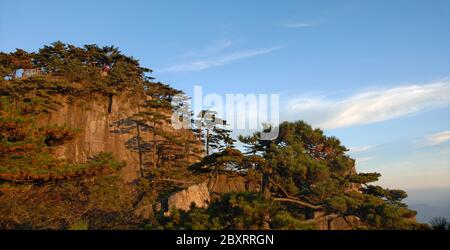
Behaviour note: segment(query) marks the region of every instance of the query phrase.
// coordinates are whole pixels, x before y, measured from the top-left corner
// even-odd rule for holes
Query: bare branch
[[[273,201],[276,202],[288,202],[297,204],[301,206],[311,208],[317,210],[321,209],[323,207],[316,205],[315,205],[305,202],[296,199],[290,198],[273,198]]]

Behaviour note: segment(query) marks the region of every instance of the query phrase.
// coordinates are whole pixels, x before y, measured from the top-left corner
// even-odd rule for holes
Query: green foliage
[[[273,217],[271,220],[271,228],[273,229],[290,230],[312,230],[316,229],[316,226],[314,222],[308,222],[304,221],[304,218],[296,218],[289,212],[285,210],[282,210],[277,213]]]
[[[234,193],[224,196],[221,202],[211,208],[219,218],[219,221],[227,228],[238,229],[263,229],[263,224],[266,219],[267,214],[270,212],[271,204],[264,199],[260,194],[250,193]]]
[[[78,220],[80,221],[77,221],[68,227],[68,230],[87,230],[89,229],[89,225],[87,221],[83,220]]]
[[[0,213],[1,217],[0,228],[5,229],[71,229],[75,230],[90,229],[120,229],[135,228],[139,227],[139,221],[133,217],[133,207],[134,193],[115,175],[98,175],[88,179],[72,179],[44,185],[26,185],[18,183],[1,183],[0,188]]]
[[[431,226],[433,230],[450,230],[450,223],[446,218],[442,217],[434,217],[430,222]]]
[[[349,214],[353,214],[357,213],[358,209],[362,205],[362,201],[356,197],[352,197],[349,195],[344,194],[340,194],[331,197],[326,200],[324,204],[328,212],[335,213],[343,215]]]
[[[218,218],[210,218],[214,216],[209,214],[208,210],[200,208],[193,207],[187,212],[179,210],[171,210],[169,216],[160,215],[158,219],[158,224],[157,228],[161,229],[176,230],[218,230],[223,229],[223,225],[219,222]],[[150,229],[152,227],[149,225]]]
[[[130,148],[139,153],[141,169],[141,176],[147,175],[149,170],[160,168],[170,168],[189,165],[193,158],[198,158],[198,149],[195,145],[198,141],[193,137],[191,133],[186,134],[187,130],[179,129],[175,134],[170,128],[171,116],[175,108],[172,103],[172,99],[175,95],[182,94],[182,92],[162,83],[147,83],[144,88],[147,98],[141,106],[140,111],[128,119],[133,124],[130,128],[136,131],[135,143]]]
[[[309,125],[301,121],[297,122],[285,122],[279,125],[279,135],[274,141],[262,141],[260,133],[245,137],[241,136],[240,140],[246,145],[248,155],[262,155],[266,162],[261,170],[266,178],[266,189],[270,189],[271,197],[284,197],[280,200],[307,207],[305,214],[309,213],[308,209],[320,207],[327,212],[343,215],[358,215],[371,228],[406,229],[416,229],[424,226],[419,224],[414,219],[416,212],[409,209],[400,201],[408,196],[404,191],[384,189],[378,186],[367,185],[367,183],[377,181],[380,176],[380,173],[355,173],[355,161],[345,154],[347,150],[337,138],[325,136],[320,129],[314,129]],[[285,221],[292,221],[285,213]],[[362,193],[353,190],[356,186]],[[308,203],[316,204],[314,206],[308,205]]]
[[[161,216],[159,222],[164,229],[235,229],[239,230],[250,229],[256,230],[259,229],[263,229],[265,218],[270,212],[272,204],[265,201],[260,194],[254,193],[228,193],[221,199],[212,203],[207,209],[194,208],[186,212],[178,210],[172,210],[170,216]]]
[[[54,92],[64,94],[81,95],[92,92],[106,94],[104,95],[116,94],[122,91],[144,91],[144,85],[149,84],[149,78],[145,75],[152,70],[140,66],[138,60],[124,55],[115,47],[100,47],[96,45],[86,45],[82,48],[56,41],[50,45],[46,45],[36,53],[29,53],[19,49],[15,52],[7,54],[2,52],[0,55],[0,91],[5,94],[18,93],[23,93],[32,88],[35,92],[38,90],[44,90],[49,93]],[[13,92],[7,93],[5,88],[14,88]],[[21,76],[17,76],[18,69],[24,72]]]
[[[384,200],[378,197],[370,195],[364,195],[363,203],[360,208],[359,214],[363,220],[367,222],[372,228],[377,229],[416,229],[423,228],[423,225],[418,224],[415,220],[416,212],[408,209],[406,207],[388,203]]]
[[[336,194],[342,193],[350,187],[351,182],[344,177],[351,175],[354,170],[354,161],[345,154],[346,148],[340,145],[339,140],[333,137],[326,137],[320,129],[312,129],[311,126],[301,121],[292,123],[286,122],[279,125],[279,135],[274,141],[262,141],[260,133],[256,133],[252,136],[244,137],[240,137],[240,140],[245,143],[248,150],[246,154],[253,155],[260,155],[264,157],[267,162],[266,167],[263,171],[270,175],[270,183],[277,183],[270,188],[278,196],[288,196],[300,198],[307,197],[310,202],[319,203]]]
[[[382,198],[384,198],[388,201],[392,203],[400,203],[403,199],[407,198],[407,195],[405,191],[401,190],[395,190],[385,189],[381,188],[383,187],[370,185],[366,187],[363,190],[364,193],[368,194]]]
[[[226,194],[220,199],[213,201],[208,208],[196,208],[194,205],[189,211],[175,210],[170,210],[170,216],[160,215],[158,219],[158,224],[152,225],[148,225],[148,228],[171,229],[206,230],[214,230],[218,229],[227,230],[245,230],[280,229],[284,230],[291,229],[302,229],[307,230],[316,228],[315,222],[311,221],[306,221],[304,215],[289,211],[289,208],[284,205],[276,204],[264,198],[261,194],[245,192],[239,193],[230,193]]]
[[[370,183],[373,182],[378,181],[378,178],[382,175],[378,173],[359,173],[357,174],[356,174],[349,176],[349,181],[353,183],[364,184]]]
[[[205,150],[207,155],[214,153],[220,152],[228,148],[234,148],[234,144],[236,141],[230,135],[232,131],[225,128],[227,122],[217,117],[216,118],[217,112],[209,110],[202,110],[192,122],[193,122],[192,127],[193,126],[192,132],[198,137],[205,146]]]
[[[224,150],[210,155],[205,156],[201,161],[190,166],[189,169],[195,173],[216,172],[236,171],[257,168],[258,165],[264,164],[264,159],[258,156],[246,156],[240,151],[236,149],[230,148],[225,148]]]
[[[223,129],[225,128],[214,127],[208,134],[208,140],[209,152],[219,152],[227,148],[233,148],[234,146],[235,140],[230,136],[231,130]]]

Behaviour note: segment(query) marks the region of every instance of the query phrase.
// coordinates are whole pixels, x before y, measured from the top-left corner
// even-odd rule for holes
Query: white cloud
[[[180,57],[185,58],[191,58],[208,57],[214,55],[216,55],[221,52],[233,46],[234,44],[235,43],[229,40],[218,40],[212,45],[205,48],[200,49],[191,51],[189,51],[181,55]]]
[[[362,157],[356,158],[356,163],[360,163],[359,164],[375,159],[375,157],[371,156],[367,156],[369,157]]]
[[[310,27],[314,26],[314,24],[307,22],[286,22],[288,23],[283,23],[282,26],[286,28],[303,28]]]
[[[267,54],[282,48],[283,47],[279,46],[274,47],[261,49],[241,51],[227,53],[216,56],[208,57],[201,59],[191,61],[182,63],[167,67],[162,69],[162,71],[176,72],[195,71],[202,70],[210,68],[224,65],[237,60],[254,57],[260,55]]]
[[[441,81],[427,84],[403,86],[380,90],[364,91],[339,100],[334,100],[327,98],[298,98],[290,101],[284,118],[291,120],[303,119],[321,128],[335,128],[374,123],[397,118],[433,108],[446,106],[450,104],[450,79],[445,79]]]
[[[425,141],[424,146],[434,146],[442,144],[447,141],[450,140],[450,130],[446,130],[448,131],[444,131],[437,133],[429,135],[427,135]]]
[[[359,153],[367,151],[371,149],[372,147],[373,149],[373,145],[363,145],[365,146],[360,146],[350,147],[348,148],[350,153]]]

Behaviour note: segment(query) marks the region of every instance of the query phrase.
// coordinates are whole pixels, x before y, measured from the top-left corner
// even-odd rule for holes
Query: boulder
[[[198,184],[190,186],[183,190],[175,193],[170,196],[167,200],[167,211],[173,208],[182,210],[187,211],[190,209],[192,203],[194,203],[196,207],[203,208],[207,208],[210,202],[210,195],[206,184],[202,183],[203,184]]]

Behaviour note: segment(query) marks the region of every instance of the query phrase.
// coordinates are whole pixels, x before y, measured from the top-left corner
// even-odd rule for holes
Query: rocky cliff
[[[131,182],[138,177],[139,169],[139,154],[135,147],[137,134],[136,126],[130,117],[139,112],[141,104],[146,100],[147,96],[125,93],[110,97],[98,94],[93,94],[88,96],[80,97],[59,96],[55,98],[61,105],[59,109],[49,113],[42,117],[39,121],[40,125],[66,125],[72,128],[76,128],[80,131],[73,140],[62,145],[53,147],[50,152],[59,158],[65,159],[71,162],[82,163],[101,152],[111,152],[119,160],[124,160],[127,164],[121,171],[123,179],[127,182]],[[164,128],[180,136],[192,137],[191,131],[181,130],[174,131],[169,124]],[[151,134],[146,133],[140,135],[142,141],[150,141],[152,138]]]
[[[101,152],[107,151],[112,152],[115,157],[120,160],[124,160],[128,163],[122,170],[122,175],[125,181],[129,182],[137,178],[139,168],[138,153],[132,151],[127,148],[127,143],[135,134],[130,131],[130,133],[116,133],[114,126],[117,122],[126,119],[137,112],[139,102],[143,100],[144,96],[139,96],[131,98],[126,94],[115,96],[110,100],[107,96],[94,94],[86,97],[77,98],[64,96],[60,96],[56,98],[61,104],[60,109],[48,114],[39,121],[43,125],[66,125],[73,128],[79,129],[79,134],[71,141],[59,146],[54,147],[51,151],[55,156],[77,163],[85,162],[90,158]]]
[[[59,109],[49,113],[40,119],[41,125],[66,125],[79,130],[79,134],[71,141],[59,146],[54,146],[50,152],[59,158],[65,159],[71,162],[82,163],[101,152],[112,152],[117,159],[126,161],[127,165],[120,171],[125,182],[131,182],[139,177],[139,153],[130,146],[138,134],[130,118],[140,111],[140,106],[147,98],[143,95],[132,95],[125,93],[113,97],[96,94],[77,98],[65,96],[55,97],[61,104]],[[246,191],[255,192],[260,191],[260,185],[259,178],[252,180],[244,176],[234,175],[219,175],[205,179],[201,184],[193,185],[172,194],[162,201],[165,211],[175,208],[187,211],[193,202],[197,207],[206,208],[212,200],[218,199],[225,193]],[[354,229],[361,226],[359,218],[355,216],[345,217],[329,214],[321,214],[308,221],[315,224],[320,230],[347,229]],[[187,130],[173,131],[170,125],[166,125],[166,129],[185,136],[192,136]],[[149,134],[145,134],[143,139],[148,141],[152,139]],[[143,207],[150,211],[152,205]]]

